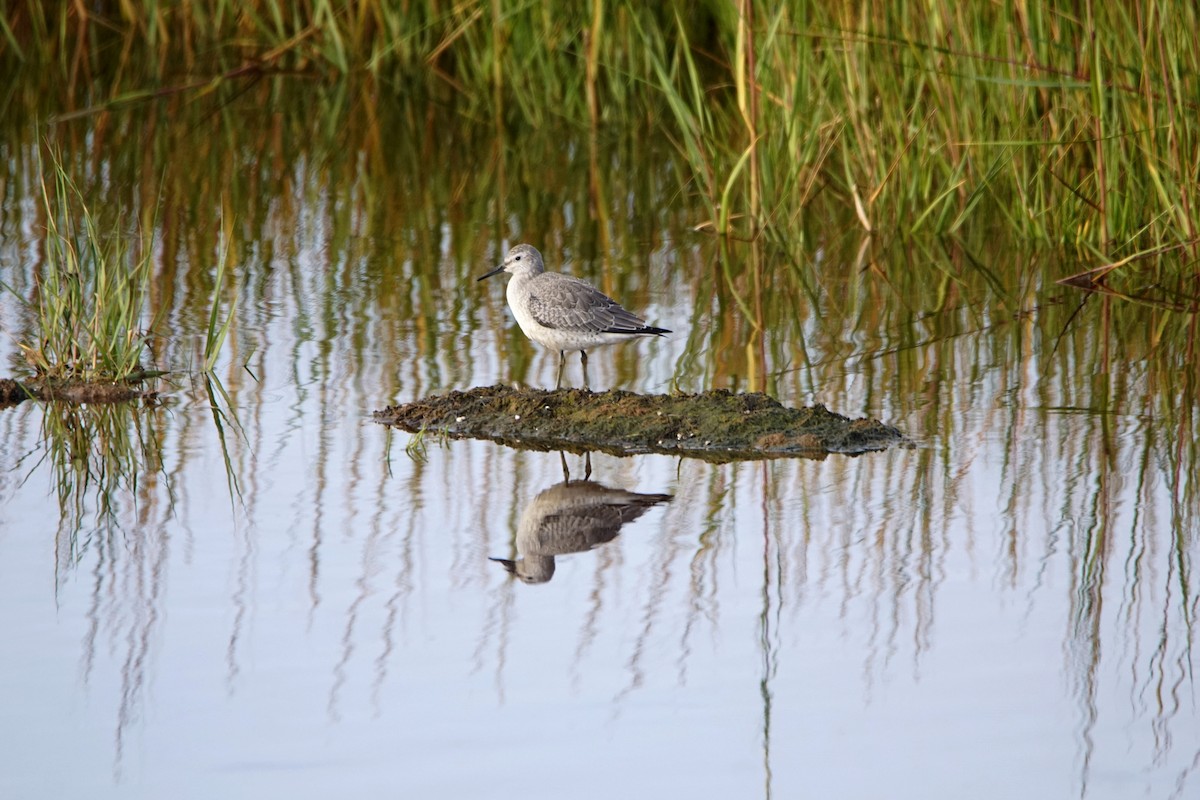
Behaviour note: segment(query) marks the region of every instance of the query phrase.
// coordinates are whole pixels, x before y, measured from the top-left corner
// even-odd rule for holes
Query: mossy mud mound
[[[487,439],[527,449],[550,450],[595,450],[611,454],[664,453],[718,461],[792,456],[821,457],[829,453],[854,454],[883,449],[908,442],[898,429],[870,419],[850,420],[819,405],[809,408],[787,408],[765,394],[737,394],[725,390],[692,395],[646,395],[617,391],[592,394],[583,390],[546,391],[495,386],[431,397],[375,412],[375,421],[411,432]]]
[[[5,378],[0,380],[0,408],[16,405],[28,399],[47,401],[62,401],[80,404],[87,404],[121,402],[144,397],[154,394],[130,382],[99,382],[43,379],[39,378],[20,381]]]

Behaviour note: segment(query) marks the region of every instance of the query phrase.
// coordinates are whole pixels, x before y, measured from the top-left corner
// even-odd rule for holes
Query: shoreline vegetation
[[[1103,285],[1110,273],[1161,262],[1193,276],[1200,256],[1200,54],[1194,40],[1200,13],[1193,5],[1161,0],[1120,3],[986,4],[826,3],[789,0],[766,10],[748,1],[647,4],[601,0],[555,8],[499,2],[308,2],[200,0],[183,4],[11,0],[0,24],[0,64],[58,71],[72,100],[55,119],[110,112],[181,93],[195,95],[273,75],[328,81],[359,75],[377,83],[379,97],[416,86],[459,105],[463,115],[505,126],[557,118],[594,130],[615,126],[662,125],[690,168],[680,184],[700,196],[707,215],[696,226],[738,239],[763,239],[787,251],[795,250],[799,220],[816,200],[852,209],[863,234],[952,236],[967,227],[986,225],[1010,237],[1065,248],[1088,267],[1064,281],[1087,290]]]

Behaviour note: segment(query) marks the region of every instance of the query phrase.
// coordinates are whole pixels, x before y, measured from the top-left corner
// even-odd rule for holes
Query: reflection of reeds
[[[91,531],[105,540],[131,520],[134,509],[140,505],[140,512],[169,519],[174,499],[171,479],[163,469],[163,455],[156,415],[151,408],[133,403],[79,405],[51,401],[44,405],[42,432],[59,507],[58,564],[63,568],[73,565],[92,542]]]
[[[114,772],[120,777],[127,733],[138,719],[148,682],[154,636],[163,617],[169,537],[164,527],[175,516],[176,482],[164,465],[162,418],[157,409],[135,403],[78,404],[51,402],[42,404],[41,438],[59,508],[55,546],[56,588],[79,575],[85,576],[89,598],[82,644],[81,677],[85,684],[107,670],[96,662],[111,657],[120,662],[120,680],[114,736]]]
[[[95,535],[105,540],[115,533],[144,525],[149,518],[161,523],[174,518],[177,486],[180,475],[165,469],[164,425],[160,410],[150,401],[79,405],[65,402],[44,402],[41,436],[58,504],[58,563],[63,569],[77,562]],[[204,382],[213,415],[213,424],[221,449],[231,501],[241,498],[238,468],[225,429],[231,425],[240,440],[245,438],[229,397],[222,386],[209,375]]]
[[[42,421],[40,439],[58,507],[55,547],[56,586],[62,586],[85,569],[90,574],[89,603],[81,666],[84,682],[90,681],[98,659],[119,654],[121,682],[114,736],[114,769],[119,778],[128,733],[140,714],[163,612],[170,543],[178,527],[188,528],[187,460],[179,457],[188,436],[171,425],[162,410],[147,401],[82,405],[62,402],[41,403]],[[222,421],[235,423],[224,389],[208,375],[205,380],[224,459],[231,496],[240,491]],[[176,470],[166,466],[172,459],[182,466]]]

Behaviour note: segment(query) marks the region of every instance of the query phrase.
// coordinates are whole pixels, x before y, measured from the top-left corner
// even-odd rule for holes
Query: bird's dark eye
[[[522,257],[519,255],[515,257],[516,262],[517,261],[520,261]]]

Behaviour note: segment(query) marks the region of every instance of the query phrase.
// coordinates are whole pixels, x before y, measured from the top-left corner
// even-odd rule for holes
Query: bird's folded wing
[[[645,328],[645,322],[585,282],[559,275],[560,280],[533,287],[529,296],[528,307],[535,320],[545,327],[561,330],[585,333],[636,333]]]

